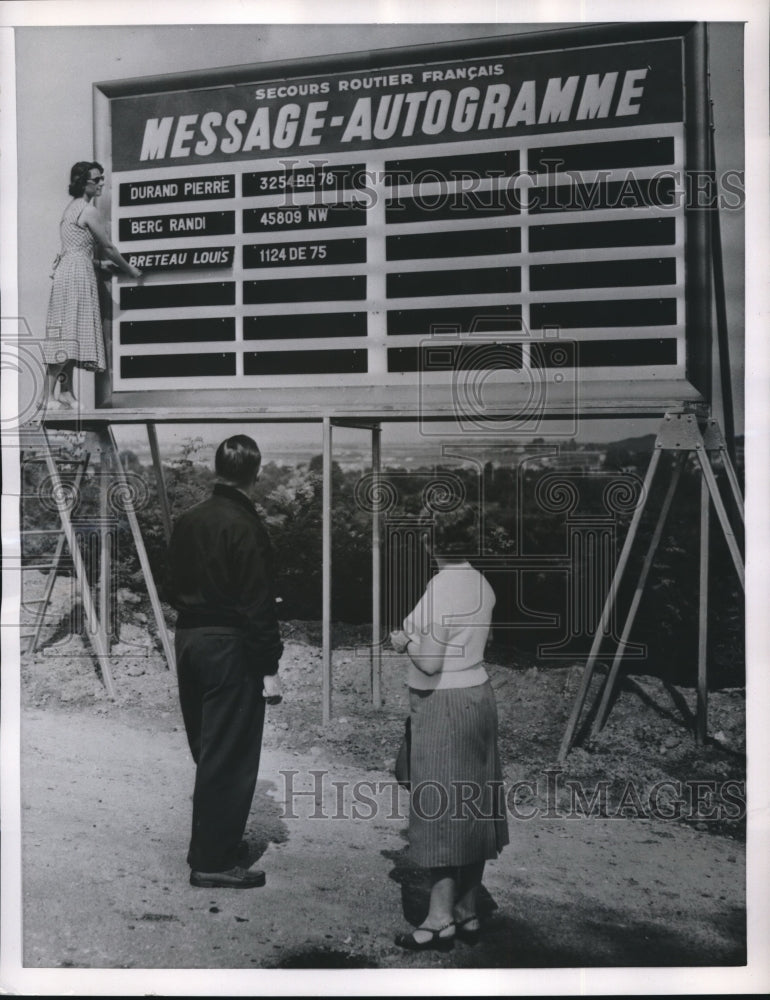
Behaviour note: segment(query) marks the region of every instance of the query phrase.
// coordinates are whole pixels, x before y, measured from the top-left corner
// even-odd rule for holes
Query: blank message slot
[[[120,324],[120,344],[137,344],[176,343],[186,342],[195,343],[217,341],[231,341],[235,339],[235,321],[233,317],[223,318],[122,322]]]
[[[329,301],[362,300],[366,298],[366,276],[338,276],[296,279],[274,279],[247,281],[243,283],[244,304]]]
[[[120,376],[125,379],[169,378],[184,377],[227,376],[236,375],[236,360],[234,354],[213,353],[201,354],[126,356],[120,359]]]
[[[630,211],[643,208],[658,207],[673,208],[676,196],[674,179],[668,174],[657,178],[638,180],[631,178],[615,182],[597,181],[585,182],[577,180],[572,183],[532,188],[529,197],[529,211],[530,215],[575,211],[620,210]]]
[[[622,327],[635,327],[673,325],[677,320],[677,304],[675,299],[625,299],[618,301],[611,300],[601,301],[545,303],[533,304],[530,311],[531,327],[537,329],[546,327],[561,328]]]
[[[490,228],[482,230],[467,230],[438,233],[434,232],[409,235],[391,236],[386,237],[386,259],[391,260],[399,260],[510,254],[519,253],[521,248],[521,236],[519,228]]]
[[[184,284],[166,285],[151,285],[124,287],[120,288],[120,306],[122,310],[183,307],[188,306],[206,306],[233,305],[235,301],[235,284],[231,282],[193,282]]]
[[[500,177],[509,177],[519,171],[519,151],[505,151],[486,154],[472,154],[464,156],[432,157],[386,161],[384,178],[387,185],[408,185],[462,182]]]
[[[586,171],[669,165],[674,163],[674,141],[672,137],[626,140],[576,144],[535,148],[530,150],[528,164],[530,171],[537,173],[548,173],[578,170]]]
[[[502,333],[521,330],[521,307],[517,305],[495,305],[457,308],[436,308],[409,310],[395,310],[387,312],[387,334],[394,335],[437,336],[437,335],[497,332]]]
[[[388,298],[500,293],[519,293],[521,286],[520,268],[481,268],[477,269],[433,271],[422,271],[388,274],[386,280],[386,293]]]
[[[604,222],[573,223],[531,226],[529,232],[529,247],[532,252],[603,248],[655,246],[674,245],[676,238],[676,224],[674,218],[660,218]]]
[[[522,366],[522,348],[520,344],[476,343],[474,344],[442,345],[427,344],[416,347],[394,348],[388,349],[388,372],[450,373],[460,371],[481,371],[520,370]]]
[[[297,314],[244,317],[244,340],[257,340],[325,338],[367,336],[367,314],[363,312],[357,313],[327,313]]]
[[[585,262],[530,266],[530,287],[532,291],[605,287],[614,287],[674,284],[676,280],[676,261],[672,259]]]
[[[244,353],[244,374],[263,376],[290,375],[320,375],[354,373],[358,374],[367,373],[367,351],[361,350],[252,352]]]
[[[677,342],[674,338],[646,339],[629,340],[586,341],[532,345],[530,365],[534,368],[585,368],[633,366],[637,367],[666,366],[675,365],[677,361]]]
[[[431,224],[437,221],[456,220],[471,220],[503,216],[519,213],[520,207],[515,193],[500,189],[485,191],[464,191],[448,194],[430,195],[426,194],[416,198],[399,198],[386,202],[386,224],[399,224],[421,222]]]

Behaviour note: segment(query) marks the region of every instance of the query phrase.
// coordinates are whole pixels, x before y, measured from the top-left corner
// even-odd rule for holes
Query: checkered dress
[[[49,364],[60,364],[70,359],[90,370],[103,371],[106,366],[105,352],[97,283],[94,267],[94,253],[96,241],[90,230],[78,221],[88,204],[85,198],[77,198],[70,202],[63,214],[60,225],[61,251],[54,262],[53,281],[46,323],[46,339],[43,343],[43,360]]]

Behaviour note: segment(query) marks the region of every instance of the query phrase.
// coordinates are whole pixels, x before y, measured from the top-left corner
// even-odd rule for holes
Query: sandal
[[[413,932],[396,935],[395,942],[399,947],[412,951],[418,951],[435,950],[444,952],[453,949],[455,935],[454,931],[450,934],[442,934],[446,930],[455,926],[452,921],[435,930],[419,926],[415,931],[424,931],[431,934],[424,942],[416,939]]]
[[[456,922],[456,934],[461,940],[470,945],[475,945],[479,940],[481,928],[478,916],[475,913],[464,919]],[[467,925],[475,923],[475,926],[471,927]]]

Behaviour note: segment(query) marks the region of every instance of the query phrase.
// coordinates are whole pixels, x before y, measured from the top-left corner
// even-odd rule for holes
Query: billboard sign
[[[123,254],[145,273],[141,282],[113,278],[110,331],[112,372],[103,396],[106,405],[190,405],[190,401],[291,408],[302,414],[442,416],[456,411],[458,394],[478,395],[481,415],[501,417],[533,404],[550,412],[670,409],[707,401],[709,329],[706,213],[691,204],[691,176],[706,170],[700,25],[639,24],[486,39],[97,85],[97,158],[109,166],[112,233]]]

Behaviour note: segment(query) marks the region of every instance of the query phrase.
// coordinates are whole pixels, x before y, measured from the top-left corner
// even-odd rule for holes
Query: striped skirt
[[[410,689],[411,723],[409,857],[422,867],[447,867],[467,865],[495,858],[509,839],[501,767],[497,747],[497,708],[491,684],[487,681],[482,685],[466,688],[426,691]]]

